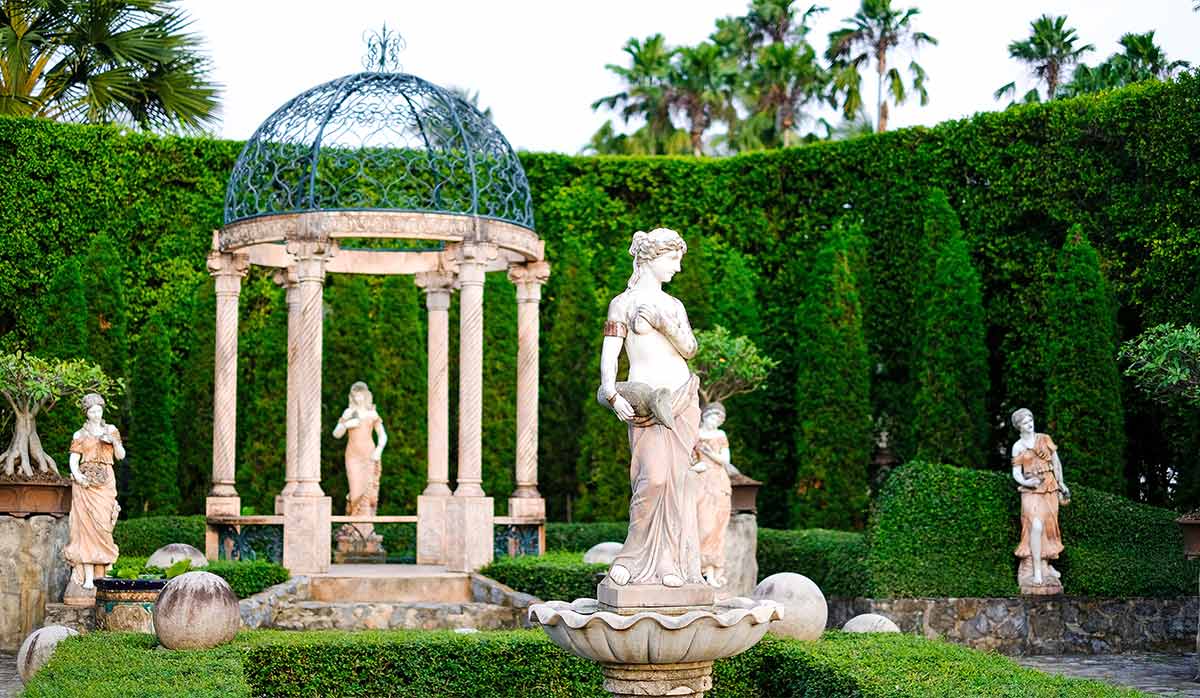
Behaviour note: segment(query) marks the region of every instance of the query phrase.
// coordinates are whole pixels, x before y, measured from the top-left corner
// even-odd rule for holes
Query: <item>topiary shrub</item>
[[[561,600],[570,601],[580,598],[596,598],[597,574],[607,571],[609,565],[583,563],[581,553],[550,552],[542,556],[523,556],[498,558],[489,565],[481,569],[480,573],[512,588],[544,600]]]
[[[119,521],[114,529],[114,539],[122,556],[137,556],[148,557],[159,548],[172,543],[185,543],[203,551],[205,547],[206,519],[204,515],[193,515],[189,516],[155,516],[136,518]]]
[[[895,470],[884,486],[876,504],[868,534],[869,591],[872,597],[989,597],[1017,595],[1016,558],[1012,555],[1019,538],[1019,497],[1010,475],[913,461]],[[1059,510],[1065,551],[1055,565],[1062,572],[1064,588],[1069,595],[1111,597],[1165,597],[1190,595],[1200,570],[1200,562],[1185,562],[1182,553],[1182,535],[1173,522],[1177,514],[1082,486],[1072,486],[1072,502]],[[1073,484],[1069,464],[1064,474],[1069,484]]]
[[[585,552],[595,545],[604,542],[624,542],[628,531],[628,521],[623,522],[575,523],[546,523],[546,546],[548,551],[556,551]]]
[[[866,560],[867,550],[863,534],[853,532],[812,529],[793,531],[789,530],[759,529],[757,540],[758,581],[774,574],[784,572],[798,573],[810,578],[822,591],[826,597],[857,597],[866,595],[868,589]]]
[[[258,593],[269,587],[286,581],[291,577],[286,569],[278,564],[267,561],[258,560],[254,561],[210,561],[205,568],[197,568],[219,576],[229,583],[235,594],[239,599],[248,597]],[[151,575],[158,577],[171,578],[189,570],[181,566],[177,569],[169,570],[146,566],[147,558],[142,556],[126,556],[123,552],[110,570],[109,576],[130,579],[136,578],[140,575]]]

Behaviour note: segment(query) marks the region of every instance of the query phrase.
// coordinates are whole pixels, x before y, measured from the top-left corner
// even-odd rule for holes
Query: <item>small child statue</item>
[[[1021,434],[1012,447],[1012,474],[1021,496],[1021,540],[1014,553],[1020,560],[1018,571],[1018,582],[1024,594],[1049,595],[1062,593],[1060,573],[1050,564],[1050,560],[1057,559],[1064,548],[1062,543],[1058,517],[1059,505],[1069,503],[1070,491],[1064,480],[1056,445],[1048,435],[1036,432],[1032,411],[1022,407],[1011,415],[1012,424]]]

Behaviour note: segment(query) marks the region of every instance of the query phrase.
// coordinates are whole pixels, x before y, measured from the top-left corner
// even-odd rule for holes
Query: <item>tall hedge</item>
[[[152,514],[159,515],[176,513],[180,510],[179,463],[174,420],[175,405],[174,370],[171,348],[164,323],[158,315],[152,315],[137,340],[131,378],[132,384],[138,387],[130,406],[129,433],[125,435],[127,446],[127,461],[131,472],[130,487],[123,503],[134,515]]]
[[[1124,492],[1124,451],[1126,443],[1119,368],[1117,364],[1117,333],[1115,307],[1103,275],[1097,252],[1078,225],[1069,230],[1059,256],[1053,283],[1047,296],[1046,333],[1047,341],[1047,425],[1060,449],[1060,457],[1073,465],[1077,480],[1090,486],[1112,492]]]
[[[858,225],[839,220],[828,232],[809,273],[809,286],[796,311],[795,338],[797,354],[805,358],[796,379],[796,472],[794,488],[793,525],[802,529],[818,526],[848,529],[861,521],[868,495],[867,466],[871,453],[872,440],[868,354],[864,334],[859,284],[866,242]]]
[[[1021,107],[948,123],[851,140],[720,159],[611,157],[521,154],[531,186],[537,227],[554,270],[543,307],[542,489],[558,517],[581,488],[570,474],[583,459],[618,471],[628,455],[587,445],[580,434],[596,380],[601,304],[621,289],[628,274],[627,244],[632,231],[666,224],[682,232],[690,249],[671,291],[685,302],[695,327],[738,326],[719,316],[730,311],[721,282],[729,261],[739,255],[756,283],[753,296],[739,299],[738,308],[754,307],[762,333],[752,339],[781,364],[762,391],[737,399],[726,426],[738,467],[769,484],[760,498],[762,524],[783,528],[791,524],[786,500],[797,465],[796,382],[807,360],[792,337],[796,308],[807,285],[799,259],[809,260],[822,240],[814,234],[848,212],[859,216],[870,243],[861,302],[870,365],[872,414],[901,415],[914,398],[911,363],[918,310],[914,298],[925,234],[918,211],[930,187],[942,188],[954,204],[983,283],[989,337],[999,348],[988,364],[994,379],[987,402],[993,425],[1015,405],[1045,413],[1044,346],[1028,319],[1044,317],[1057,251],[1069,227],[1080,223],[1092,238],[1120,307],[1121,337],[1131,337],[1150,323],[1192,321],[1200,312],[1195,276],[1200,250],[1194,233],[1200,223],[1200,79],[1190,74],[1172,83],[1143,83],[1110,93]],[[211,330],[211,286],[203,262],[214,228],[221,226],[224,186],[241,144],[224,141],[147,136],[106,128],[0,118],[0,343],[30,343],[43,323],[43,290],[66,258],[86,251],[92,238],[103,233],[123,252],[130,335],[139,333],[150,308],[160,307],[180,363],[181,476],[185,506],[200,508],[210,468]],[[240,384],[238,485],[246,502],[265,508],[282,478],[283,389],[280,375],[255,369],[255,390]],[[1190,483],[1198,467],[1188,448],[1158,448],[1174,438],[1148,406],[1130,404],[1127,484],[1140,489],[1141,475],[1170,472]],[[240,342],[248,346],[278,329],[252,313],[284,314],[281,293],[255,269],[243,287]],[[497,410],[485,461],[485,478],[511,469],[512,416]],[[514,294],[488,290],[484,340],[489,344]],[[1164,487],[1137,492],[1182,507],[1198,502],[1194,487],[1180,500]],[[989,466],[1003,467],[999,447],[1012,436],[997,429],[988,440]],[[578,267],[592,292],[566,288],[567,267]],[[501,368],[495,379],[508,382],[494,402],[507,400],[516,379]],[[280,361],[272,338],[254,362]],[[342,453],[326,451],[323,472],[334,473]],[[255,444],[269,444],[272,456],[254,454]],[[385,332],[371,341],[408,341]],[[406,387],[420,400],[421,384]],[[326,300],[334,304],[336,277]]]
[[[985,449],[989,435],[986,400],[989,384],[986,327],[980,278],[971,261],[969,244],[962,233],[957,216],[941,190],[933,190],[926,201],[925,233],[929,244],[930,268],[917,284],[917,299],[920,315],[917,321],[912,375],[915,383],[911,444],[917,458],[935,460],[965,467],[979,467],[986,464]]]

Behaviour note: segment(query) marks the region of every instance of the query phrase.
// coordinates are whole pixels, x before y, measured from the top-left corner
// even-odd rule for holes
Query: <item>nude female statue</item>
[[[696,511],[697,483],[690,469],[699,426],[698,381],[686,363],[696,352],[697,344],[682,303],[661,289],[678,271],[687,246],[676,232],[663,228],[634,234],[630,249],[634,270],[625,291],[610,301],[601,356],[601,384],[597,395],[629,426],[632,492],[628,535],[608,574],[611,582],[621,587],[627,584],[677,586],[704,583],[700,570],[700,553]],[[643,394],[669,392],[670,424],[662,423],[662,410],[637,409],[617,384],[618,357],[623,348],[629,360],[628,381],[622,386],[641,386]]]
[[[1013,413],[1011,419],[1013,426],[1019,430],[1021,436],[1012,446],[1012,474],[1021,495],[1021,540],[1014,554],[1021,559],[1017,580],[1023,587],[1048,585],[1058,587],[1059,572],[1050,565],[1050,560],[1057,559],[1063,548],[1058,518],[1059,504],[1069,502],[1070,492],[1063,478],[1062,465],[1057,453],[1057,446],[1048,435],[1036,433],[1032,411],[1022,407]]]
[[[351,385],[348,404],[333,431],[333,437],[338,438],[348,434],[345,457],[349,488],[347,496],[347,516],[374,516],[377,512],[381,470],[381,455],[387,443],[387,435],[380,416],[376,410],[371,392],[365,382],[359,381]],[[375,534],[372,524],[355,524],[354,528],[363,541],[374,549],[382,539]],[[353,534],[346,525],[339,533],[339,540]],[[374,432],[377,442],[371,437]]]

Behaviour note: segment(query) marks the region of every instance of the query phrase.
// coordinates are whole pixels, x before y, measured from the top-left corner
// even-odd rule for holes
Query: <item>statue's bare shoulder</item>
[[[607,320],[615,322],[626,322],[628,319],[629,304],[631,303],[633,293],[627,290],[613,298],[608,307]]]

